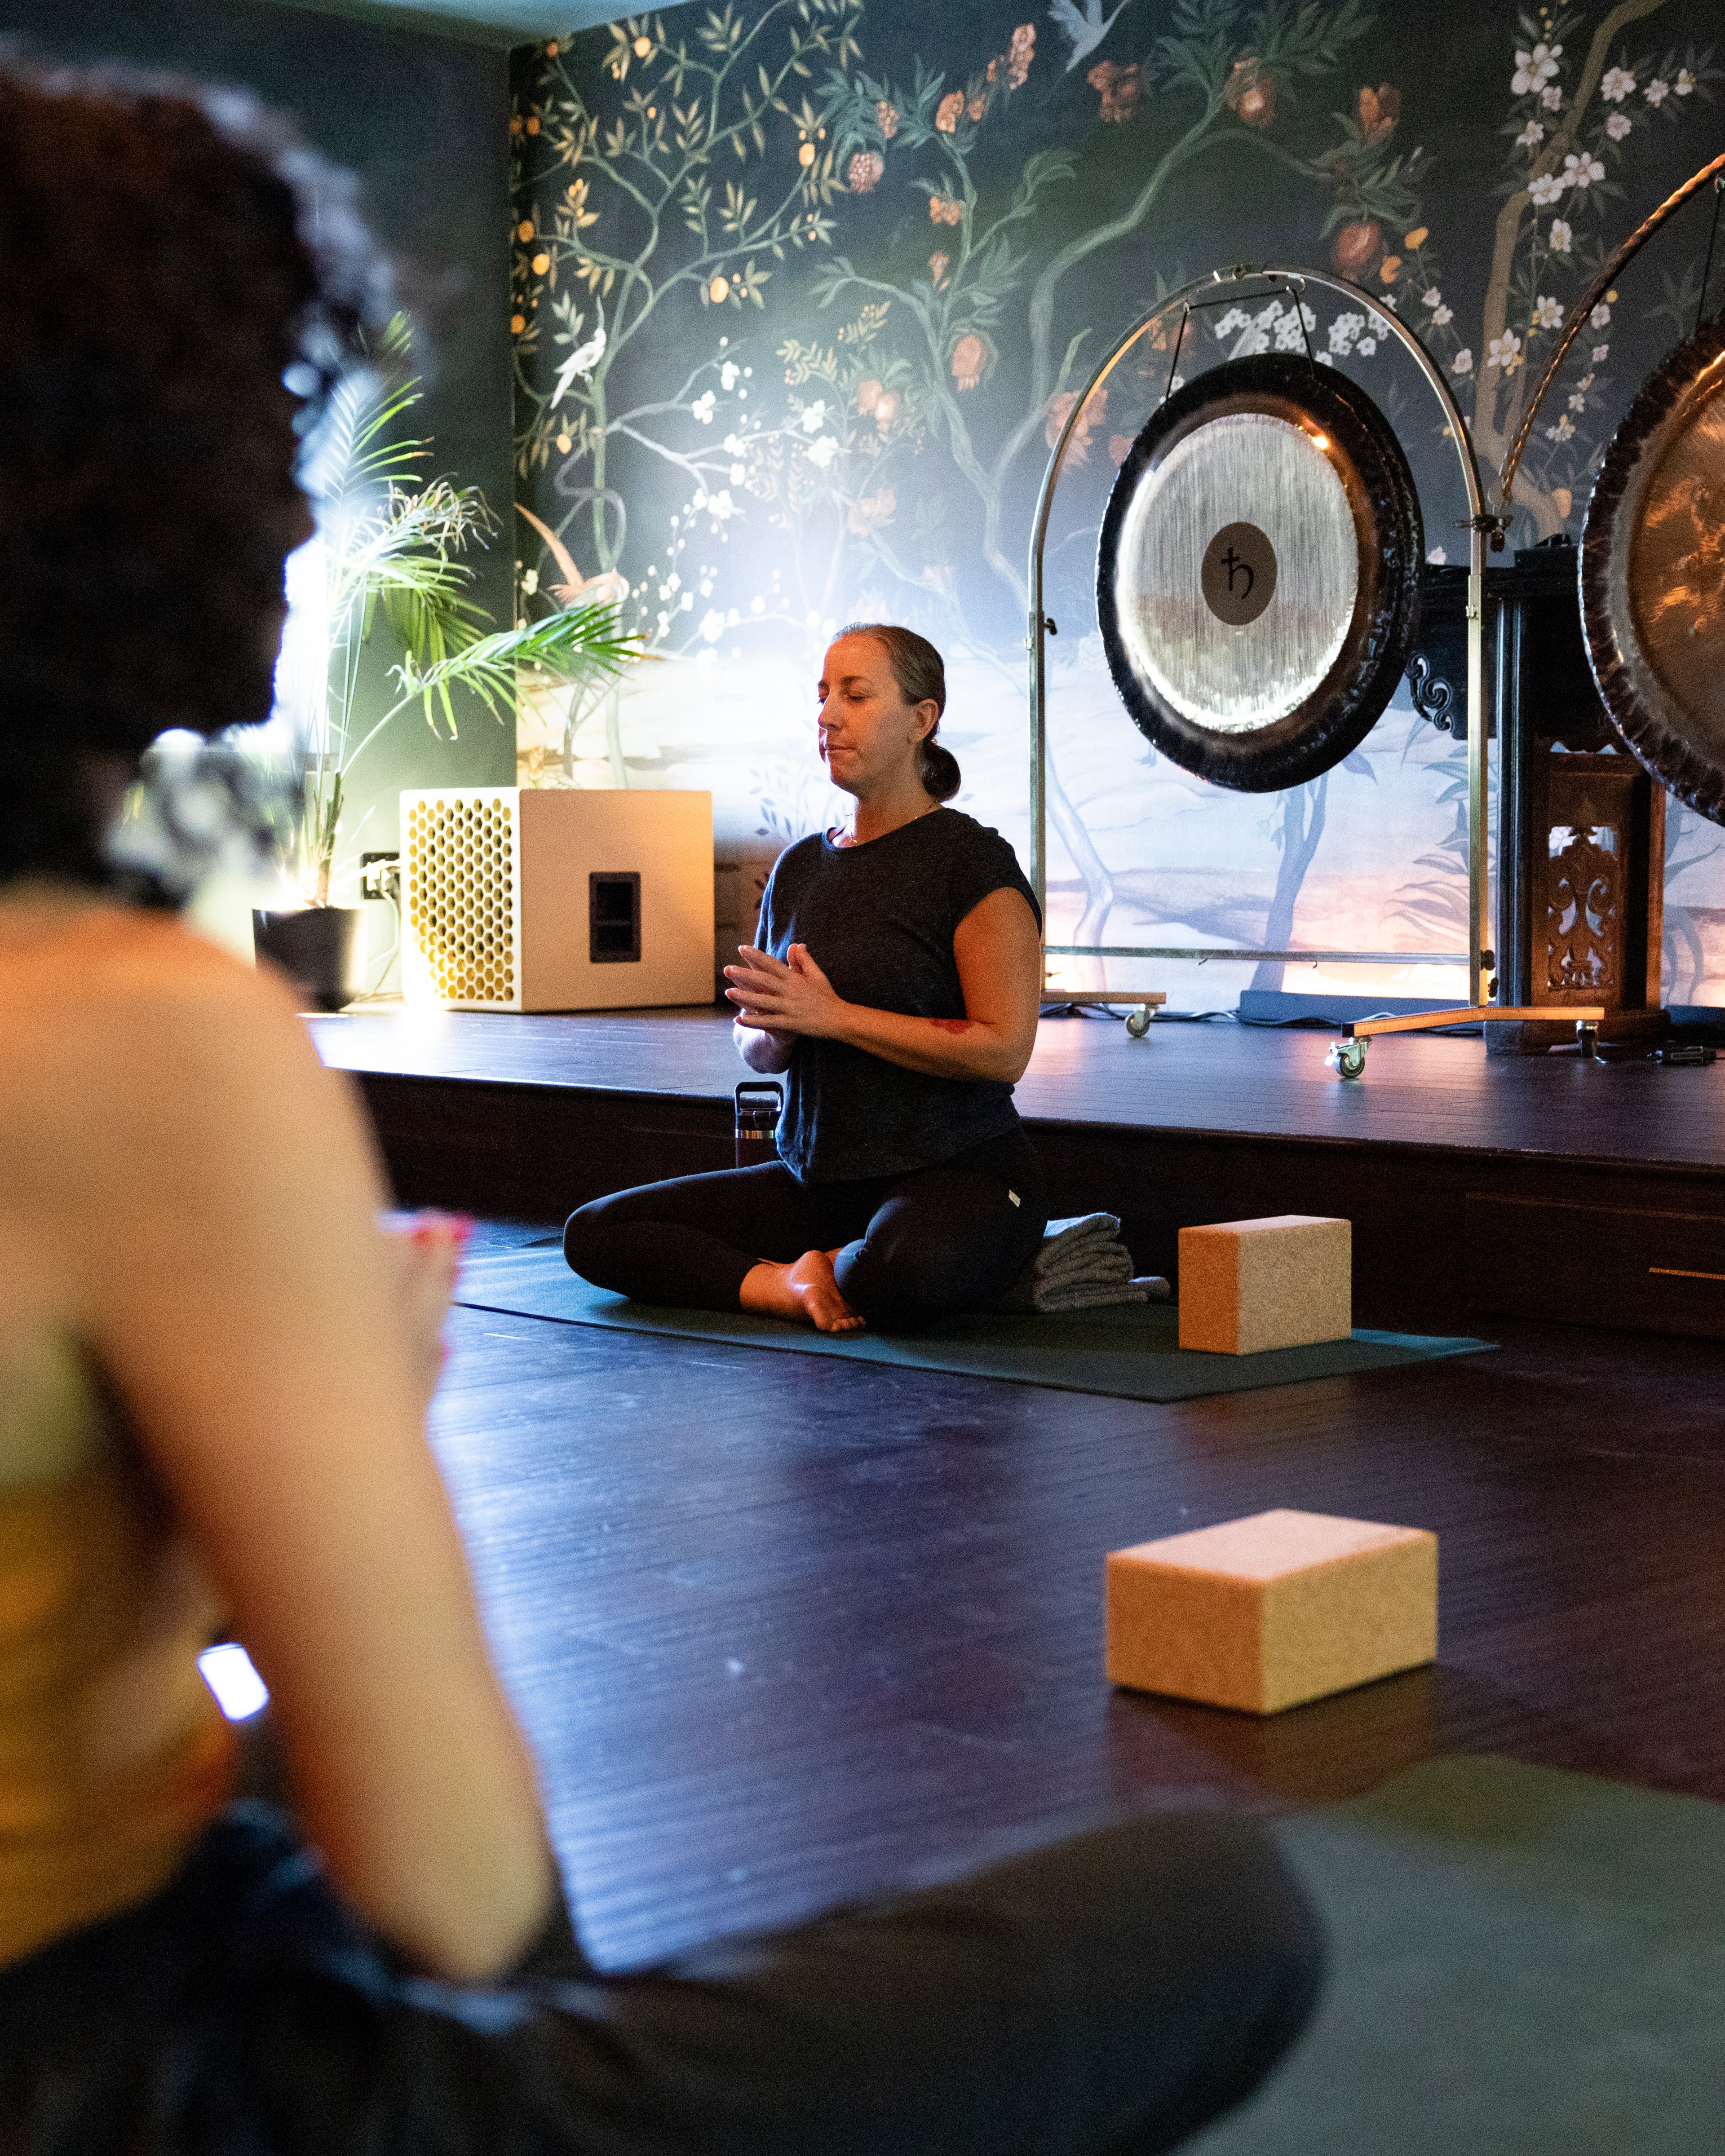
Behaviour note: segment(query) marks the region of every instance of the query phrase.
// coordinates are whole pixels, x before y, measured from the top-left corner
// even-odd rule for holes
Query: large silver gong
[[[1303,361],[1266,356],[1216,368],[1158,409],[1122,466],[1103,524],[1098,560],[1098,616],[1113,676],[1139,728],[1176,762],[1225,785],[1255,792],[1301,783],[1343,759],[1376,721],[1400,676],[1417,628],[1422,535],[1414,484],[1393,433],[1362,391]]]
[[[1181,441],[1132,496],[1112,569],[1122,639],[1136,667],[1188,719],[1224,732],[1248,732],[1274,723],[1313,694],[1337,659],[1358,590],[1355,526],[1345,488],[1310,431],[1270,412],[1232,413]],[[1238,517],[1242,503],[1250,506],[1250,520]]]
[[[1639,393],[1609,444],[1584,521],[1580,561],[1582,604],[1589,659],[1608,713],[1636,757],[1681,798],[1716,822],[1725,823],[1725,317],[1721,316],[1676,349]]]

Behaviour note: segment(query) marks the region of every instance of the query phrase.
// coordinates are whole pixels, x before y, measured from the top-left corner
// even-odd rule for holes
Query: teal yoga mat
[[[1717,2156],[1725,2143],[1725,1806],[1487,1757],[1431,1762],[1367,1797],[1281,1823],[1276,1835],[1325,1916],[1331,1934],[1331,1976],[1311,2030],[1280,2071],[1247,2107],[1187,2145],[1193,2156]]]
[[[768,1317],[653,1307],[597,1289],[569,1271],[558,1249],[529,1248],[474,1255],[465,1265],[454,1300],[470,1306],[566,1322],[676,1336],[1040,1385],[1060,1389],[1162,1402],[1372,1370],[1481,1349],[1490,1344],[1476,1339],[1356,1331],[1350,1340],[1238,1358],[1180,1350],[1176,1312],[1169,1304],[1126,1306],[1065,1317],[968,1314],[914,1335],[824,1335]]]

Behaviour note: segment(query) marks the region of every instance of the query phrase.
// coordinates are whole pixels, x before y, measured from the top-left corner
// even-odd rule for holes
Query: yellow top
[[[226,1799],[232,1780],[234,1740],[196,1666],[219,1610],[205,1574],[149,1477],[124,1441],[97,1383],[70,1343],[44,1336],[0,1342],[0,1966],[18,1959],[52,1939],[146,1899],[169,1880],[196,1835]]]

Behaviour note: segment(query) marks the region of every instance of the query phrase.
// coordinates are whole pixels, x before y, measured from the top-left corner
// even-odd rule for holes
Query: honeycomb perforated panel
[[[403,797],[403,988],[408,1000],[464,1009],[520,1009],[521,968],[519,895],[519,809],[516,789],[496,788],[405,793]]]

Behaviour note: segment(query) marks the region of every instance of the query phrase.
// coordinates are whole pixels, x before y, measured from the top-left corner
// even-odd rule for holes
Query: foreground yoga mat
[[[1239,1358],[1183,1351],[1178,1346],[1178,1314],[1170,1305],[1132,1305],[1067,1316],[966,1315],[914,1335],[824,1335],[765,1317],[654,1307],[597,1289],[570,1272],[558,1249],[528,1247],[470,1255],[463,1269],[454,1300],[470,1306],[585,1325],[646,1332],[988,1378],[1081,1392],[1162,1402],[1365,1371],[1481,1349],[1490,1344],[1478,1340],[1356,1331],[1351,1340]]]
[[[1281,1823],[1276,1835],[1322,1911],[1331,1934],[1331,1975],[1312,2028],[1281,2070],[1248,2107],[1187,2145],[1194,2156],[1716,2156],[1725,2142],[1725,1806],[1488,1758],[1436,1761],[1404,1774],[1369,1797]]]

